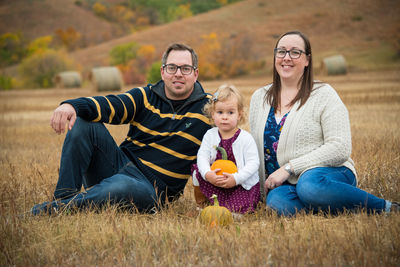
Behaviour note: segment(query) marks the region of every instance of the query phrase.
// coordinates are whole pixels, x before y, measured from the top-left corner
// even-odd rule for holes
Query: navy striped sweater
[[[78,116],[88,121],[116,124],[130,124],[129,132],[125,140],[121,143],[120,147],[126,154],[139,168],[154,186],[160,197],[164,191],[169,198],[179,196],[183,191],[189,177],[191,164],[196,160],[196,156],[203,136],[210,127],[210,122],[202,113],[202,108],[211,96],[205,93],[200,83],[196,81],[193,93],[179,109],[175,111],[171,103],[165,96],[163,80],[156,84],[132,89],[123,94],[91,97],[85,97],[64,101],[74,106]]]

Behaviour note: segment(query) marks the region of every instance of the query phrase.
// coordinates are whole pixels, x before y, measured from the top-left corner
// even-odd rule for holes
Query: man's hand
[[[273,189],[280,186],[281,185],[290,177],[289,173],[283,168],[285,167],[281,167],[270,175],[268,177],[265,182],[264,187],[265,192],[268,192],[268,189]]]
[[[76,112],[74,108],[71,104],[65,103],[61,105],[54,111],[50,121],[51,126],[55,131],[58,134],[64,133],[67,121],[69,122],[68,125],[68,130],[71,130],[76,120]]]

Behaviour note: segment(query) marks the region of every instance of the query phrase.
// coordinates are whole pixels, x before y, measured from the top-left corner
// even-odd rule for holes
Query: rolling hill
[[[349,58],[360,57],[376,52],[378,57],[382,49],[394,49],[392,45],[400,31],[400,3],[395,0],[357,0],[353,1],[343,0],[328,1],[324,0],[303,1],[297,0],[283,2],[279,0],[249,0],[234,4],[193,17],[156,27],[107,42],[100,45],[77,51],[71,54],[85,69],[95,66],[108,65],[108,54],[111,48],[117,45],[128,42],[135,41],[141,44],[153,44],[159,53],[170,43],[176,41],[182,41],[194,47],[198,44],[203,35],[214,32],[222,38],[228,38],[234,36],[245,36],[253,42],[253,52],[264,58],[270,60],[277,37],[284,32],[295,29],[300,30],[308,35],[312,43],[314,52],[320,57],[340,52]],[[372,57],[368,57],[364,60],[379,61]]]
[[[9,32],[19,32],[23,33],[24,37],[29,40],[46,35],[51,35],[58,29],[63,29],[72,28],[81,33],[85,43],[89,45],[97,44],[122,35],[122,33],[117,26],[107,21],[96,16],[91,12],[74,4],[75,1],[69,0],[0,0],[0,35]]]
[[[203,35],[215,32],[219,38],[232,38],[237,36],[249,39],[252,43],[252,52],[257,54],[261,58],[266,58],[268,66],[271,59],[273,47],[279,35],[289,30],[300,30],[309,36],[316,59],[329,55],[339,53],[344,55],[356,64],[370,64],[373,68],[375,64],[387,64],[399,50],[398,42],[400,30],[400,2],[396,0],[336,0],[332,1],[320,0],[305,1],[295,0],[282,2],[281,0],[247,0],[186,19],[154,27],[144,31],[138,32],[70,53],[71,57],[86,71],[95,66],[108,65],[108,57],[110,49],[117,45],[133,41],[143,44],[152,44],[159,55],[170,42],[182,41],[196,48],[201,41]],[[37,10],[33,4],[31,9],[22,6],[21,2],[36,2],[17,0],[13,4],[29,11],[24,19],[14,17],[12,13],[5,16],[6,8],[12,4],[0,4],[0,20],[7,20],[8,30],[12,29],[11,25],[25,25],[29,23],[41,26],[32,28],[32,31],[41,31],[43,35],[50,30],[49,24],[59,28],[71,25],[79,31],[86,31],[94,36],[100,36],[113,31],[112,25],[92,17],[77,10],[72,1],[63,0],[51,1],[43,0],[48,6],[45,16],[44,10]],[[61,2],[64,6],[62,13],[57,7]]]

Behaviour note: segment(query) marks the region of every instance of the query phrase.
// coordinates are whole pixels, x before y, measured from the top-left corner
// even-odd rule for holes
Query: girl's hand
[[[221,187],[222,188],[231,188],[236,186],[236,180],[235,180],[233,175],[228,173],[225,173],[224,171],[222,178],[218,178],[217,181],[217,186]]]
[[[281,167],[270,175],[269,175],[264,184],[264,188],[265,192],[268,192],[268,189],[273,189],[280,186],[281,185],[290,177],[290,174],[285,170],[283,166]]]
[[[207,181],[215,186],[218,186],[217,182],[218,180],[219,179],[224,177],[220,175],[215,174],[221,169],[214,169],[216,170],[211,170],[206,173],[205,175],[206,181]]]

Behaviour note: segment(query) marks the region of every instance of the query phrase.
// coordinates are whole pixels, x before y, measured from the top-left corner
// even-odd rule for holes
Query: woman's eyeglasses
[[[275,56],[279,58],[284,58],[288,52],[290,58],[295,59],[299,58],[303,52],[305,55],[305,51],[303,51],[299,49],[295,49],[287,50],[283,48],[275,48],[274,50]]]

